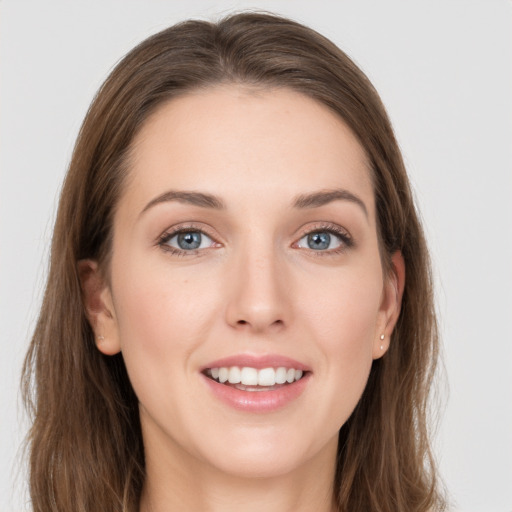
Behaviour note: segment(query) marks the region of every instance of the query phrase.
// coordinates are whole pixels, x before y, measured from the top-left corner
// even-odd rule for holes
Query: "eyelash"
[[[320,250],[306,249],[315,256],[320,257],[325,257],[338,255],[346,251],[354,246],[354,241],[350,234],[346,230],[335,224],[328,223],[324,223],[311,230],[307,230],[302,233],[298,241],[292,245],[297,245],[300,240],[309,235],[317,233],[327,233],[331,235],[335,235],[341,242],[340,246],[334,249]]]
[[[207,231],[203,226],[200,227],[193,224],[186,224],[177,226],[168,231],[166,231],[160,235],[157,241],[157,244],[161,249],[174,255],[183,257],[200,254],[204,249],[189,250],[187,251],[178,249],[167,244],[169,241],[176,236],[182,233],[189,233],[193,232],[200,233],[209,237],[215,242],[214,236]]]
[[[348,232],[335,224],[326,223],[315,227],[312,229],[303,231],[297,241],[292,244],[295,248],[301,249],[305,249],[317,256],[323,257],[337,255],[344,252],[354,246],[354,240]],[[197,255],[202,251],[211,247],[192,250],[181,250],[167,244],[174,237],[182,233],[197,232],[207,236],[216,244],[215,237],[211,234],[202,226],[191,224],[177,226],[163,233],[158,237],[157,244],[161,249],[174,255],[182,257]],[[327,233],[331,235],[335,235],[341,242],[340,246],[334,249],[320,250],[316,250],[297,247],[297,244],[305,237],[316,233]]]

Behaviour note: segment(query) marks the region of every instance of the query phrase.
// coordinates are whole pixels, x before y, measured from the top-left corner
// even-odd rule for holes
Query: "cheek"
[[[115,307],[122,352],[131,383],[141,405],[141,418],[146,426],[156,424],[162,432],[172,425],[174,434],[179,438],[185,439],[190,426],[184,421],[196,402],[193,387],[189,385],[194,373],[193,358],[198,348],[207,337],[216,314],[211,288],[204,286],[204,277],[200,273],[171,270],[169,265],[155,261],[150,265],[144,263],[144,258],[129,257],[117,265],[118,273],[112,276],[112,288],[114,293]]]
[[[322,292],[312,293],[298,292],[298,296],[302,297],[300,316],[306,320],[310,327],[317,333],[315,337],[325,346],[326,351],[330,353],[342,350],[361,350],[373,341],[380,307],[382,292],[382,275],[378,269],[372,271],[372,267],[367,267],[359,272],[343,272],[322,281]]]
[[[112,276],[116,316],[123,355],[135,388],[137,377],[136,373],[141,367],[146,373],[149,368],[156,378],[160,370],[164,373],[175,367],[187,371],[190,355],[209,331],[212,319],[213,300],[208,289],[201,280],[190,276],[187,272],[171,272],[169,266],[157,264],[149,265],[132,257],[117,265],[118,273]]]
[[[373,349],[381,299],[382,289],[378,284],[382,282],[382,275],[379,268],[371,266],[360,272],[340,273],[338,278],[322,281],[328,284],[322,294],[304,295],[300,313],[309,336],[316,341],[321,354],[321,372],[329,384],[324,391],[330,396],[326,403],[336,404],[332,409],[336,417],[332,419],[338,427],[345,422],[360,398],[366,384],[373,360]]]

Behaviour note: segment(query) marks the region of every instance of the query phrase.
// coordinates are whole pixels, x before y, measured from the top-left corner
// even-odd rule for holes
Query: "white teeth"
[[[209,369],[207,373],[215,380],[217,380],[222,383],[238,384],[242,386],[259,386],[269,388],[277,384],[292,383],[301,379],[303,375],[303,371],[292,368],[280,367],[276,369],[271,367],[258,370],[258,369],[250,367],[245,367],[241,368],[236,366],[228,367],[213,368]]]
[[[218,377],[220,382],[223,383],[227,381],[228,379],[229,369],[225,367],[221,367],[223,368],[219,368],[219,375]]]
[[[275,378],[276,384],[283,384],[286,382],[287,370],[285,367],[279,367],[276,372],[276,376]]]
[[[239,368],[235,366],[236,367],[231,367],[229,370],[228,382],[232,384],[237,384],[241,382],[241,372]]]
[[[274,386],[275,384],[275,370],[272,368],[266,368],[258,371],[258,385],[261,386]]]
[[[254,368],[247,367],[243,367],[241,371],[241,383],[245,385],[258,385],[258,370]]]

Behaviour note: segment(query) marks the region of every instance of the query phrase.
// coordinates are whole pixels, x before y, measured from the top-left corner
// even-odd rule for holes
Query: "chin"
[[[289,428],[277,431],[273,428],[258,432],[229,433],[224,438],[210,439],[210,443],[215,443],[214,449],[208,452],[208,459],[209,463],[225,474],[243,478],[255,478],[260,479],[282,477],[293,473],[310,463],[311,459],[320,456],[330,460],[335,457],[338,434],[324,441],[311,433],[312,438],[308,440],[308,436],[300,430],[291,433]]]
[[[301,468],[308,461],[303,458],[298,456],[303,455],[298,451],[291,453],[291,445],[289,450],[283,450],[278,448],[268,447],[265,449],[260,446],[251,451],[245,448],[240,450],[233,449],[220,460],[210,461],[220,471],[225,474],[239,478],[256,479],[266,479],[282,477],[293,473]]]

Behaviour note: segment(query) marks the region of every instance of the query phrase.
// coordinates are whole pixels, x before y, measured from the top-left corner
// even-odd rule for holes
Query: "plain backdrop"
[[[27,426],[18,393],[20,369],[40,303],[57,195],[80,123],[97,88],[120,57],[145,37],[186,17],[212,18],[247,7],[275,11],[310,25],[333,40],[361,66],[379,90],[394,124],[426,227],[434,261],[447,378],[438,389],[443,402],[435,451],[455,510],[466,512],[512,512],[512,27],[512,2],[505,0],[435,0],[257,1],[210,1],[46,0],[0,0],[0,480],[0,512],[26,511],[27,495],[20,448]]]

